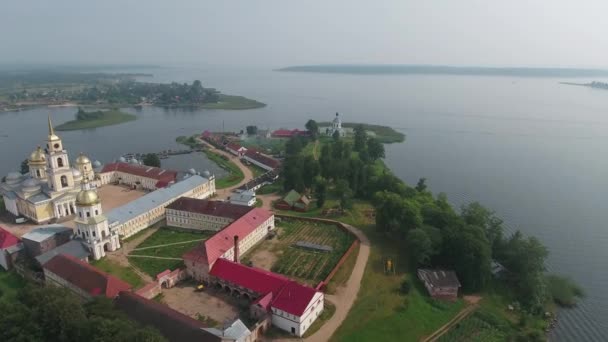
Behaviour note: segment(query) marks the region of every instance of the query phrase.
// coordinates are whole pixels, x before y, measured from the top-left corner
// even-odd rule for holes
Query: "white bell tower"
[[[77,216],[75,220],[76,226],[76,235],[84,240],[90,251],[94,259],[98,260],[105,256],[106,251],[114,251],[120,248],[120,244],[118,232],[109,229],[107,218],[103,215],[100,201],[96,191],[85,177],[82,184],[82,189],[76,197],[76,206]]]
[[[54,129],[52,125],[50,116],[49,114],[48,121],[49,134],[46,149],[47,154],[46,159],[48,166],[48,177],[49,187],[54,191],[60,191],[73,189],[74,185],[74,181],[68,158],[68,154],[63,148],[61,139],[54,133]]]

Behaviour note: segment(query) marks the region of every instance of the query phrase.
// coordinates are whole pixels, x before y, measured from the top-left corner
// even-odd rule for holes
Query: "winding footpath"
[[[224,200],[231,196],[232,191],[240,187],[250,181],[254,179],[254,176],[252,170],[242,163],[242,161],[237,157],[225,151],[218,149],[212,145],[201,139],[197,137],[197,141],[207,146],[209,150],[226,157],[236,165],[244,174],[244,178],[241,182],[236,185],[227,188],[221,189],[217,189],[217,199]]]
[[[359,254],[351,274],[344,287],[340,287],[335,295],[326,295],[326,299],[335,304],[336,310],[333,316],[315,333],[309,337],[304,339],[304,341],[311,342],[327,342],[346,318],[348,313],[354,304],[359,292],[360,286],[370,253],[370,242],[363,232],[353,226],[345,225],[352,233],[356,235],[360,242]]]

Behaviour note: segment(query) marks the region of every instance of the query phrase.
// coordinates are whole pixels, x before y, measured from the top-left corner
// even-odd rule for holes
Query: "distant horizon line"
[[[458,66],[423,64],[318,64],[316,65],[301,65],[291,66],[275,69],[275,71],[298,72],[325,73],[354,74],[426,74],[459,75],[513,76],[558,77],[577,77],[608,76],[608,68],[584,68],[562,67],[499,67],[477,66]]]

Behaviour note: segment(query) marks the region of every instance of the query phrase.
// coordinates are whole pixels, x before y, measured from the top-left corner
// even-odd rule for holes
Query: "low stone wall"
[[[337,263],[332,270],[324,280],[317,285],[317,290],[321,290],[325,288],[325,287],[344,263],[353,250],[358,246],[360,242],[357,236],[348,229],[345,224],[338,221],[327,219],[317,218],[301,217],[289,215],[279,214],[275,214],[275,218],[276,217],[283,219],[296,220],[300,220],[310,222],[330,224],[337,226],[338,228],[354,237],[355,239],[351,245],[345,252]]]
[[[161,294],[161,287],[159,283],[157,282],[151,282],[142,288],[136,291],[136,295],[137,294],[147,299],[151,299],[155,297],[160,294]]]

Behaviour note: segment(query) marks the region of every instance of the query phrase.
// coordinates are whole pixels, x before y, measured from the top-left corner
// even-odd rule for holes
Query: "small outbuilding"
[[[293,210],[303,212],[307,212],[310,202],[307,196],[301,194],[294,190],[292,190],[281,199],[276,202],[275,207],[282,210]]]
[[[249,206],[253,206],[255,205],[257,200],[255,192],[251,190],[245,190],[247,191],[242,191],[231,196],[229,201],[231,204]]]
[[[418,269],[417,273],[418,277],[424,284],[431,297],[437,299],[456,300],[458,296],[458,290],[461,286],[456,274],[454,271],[448,270]]]

